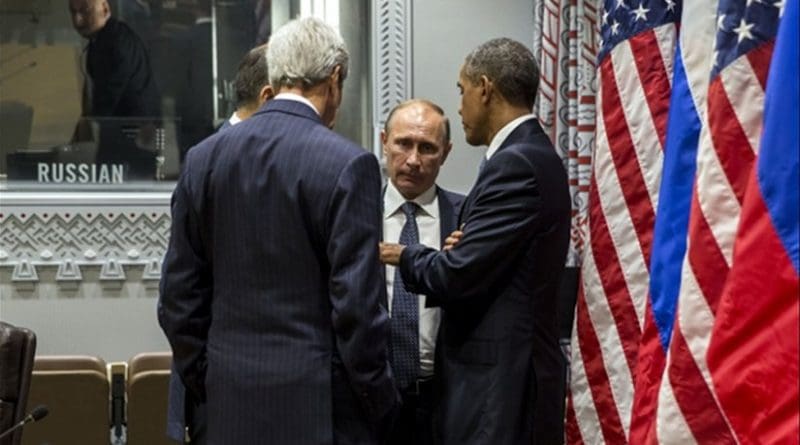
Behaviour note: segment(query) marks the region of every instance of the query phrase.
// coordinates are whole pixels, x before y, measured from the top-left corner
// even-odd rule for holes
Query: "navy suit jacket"
[[[189,392],[208,405],[208,443],[332,444],[378,443],[381,423],[397,403],[398,396],[387,360],[388,318],[385,306],[384,272],[377,258],[381,216],[379,167],[374,156],[323,126],[318,115],[304,103],[274,99],[248,120],[208,138],[189,151],[172,200],[172,230],[161,285],[158,319],[171,345],[176,369]]]
[[[401,257],[400,269],[408,290],[428,295],[428,300],[443,308],[436,362],[439,376],[441,402],[436,411],[435,428],[443,444],[550,444],[563,442],[563,357],[558,346],[557,292],[568,246],[570,211],[567,178],[560,159],[537,122],[530,119],[514,130],[486,164],[461,209],[460,222],[465,233],[458,245],[450,251],[440,252],[418,245],[406,247]]]

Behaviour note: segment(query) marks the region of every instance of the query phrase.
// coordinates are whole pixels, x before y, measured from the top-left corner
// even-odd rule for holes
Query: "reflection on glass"
[[[248,50],[267,41],[272,29],[303,13],[336,20],[351,53],[351,64],[336,130],[363,145],[370,142],[368,58],[369,4],[366,0],[341,0],[337,2],[286,0],[0,0],[0,184],[12,189],[16,181],[86,187],[96,184],[118,187],[120,183],[147,181],[175,181],[180,171],[180,164],[188,149],[215,132],[236,108],[233,84],[239,62]],[[110,22],[117,31],[114,38],[102,35],[111,33]],[[130,88],[138,80],[140,88]],[[93,29],[99,22],[106,26]]]

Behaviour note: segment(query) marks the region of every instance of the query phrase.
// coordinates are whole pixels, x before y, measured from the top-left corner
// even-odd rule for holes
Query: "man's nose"
[[[416,148],[412,149],[407,158],[407,163],[410,165],[414,166],[419,165],[419,153],[417,148],[415,147]]]

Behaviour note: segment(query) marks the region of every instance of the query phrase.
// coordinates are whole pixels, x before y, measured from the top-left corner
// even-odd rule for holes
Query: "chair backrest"
[[[20,421],[25,417],[35,353],[36,343],[36,337],[32,331],[0,321],[0,432],[4,431]],[[16,432],[0,440],[0,445],[20,445],[23,431],[18,429]]]
[[[171,354],[167,352],[140,353],[128,361],[127,391],[128,395],[127,408],[127,444],[132,445],[143,445],[174,444],[166,435],[166,429],[168,389],[171,364]]]
[[[108,445],[110,437],[109,420],[109,383],[105,362],[96,356],[40,356],[35,359],[29,398],[30,405],[47,404],[50,412],[45,422],[35,428],[28,429],[23,437],[23,444],[36,445],[47,443],[63,445]]]

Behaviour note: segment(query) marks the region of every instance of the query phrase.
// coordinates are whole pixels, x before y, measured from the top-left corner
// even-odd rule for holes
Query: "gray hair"
[[[267,54],[270,82],[277,93],[282,87],[296,87],[307,88],[319,84],[331,75],[336,66],[341,66],[340,82],[346,79],[349,59],[349,55],[342,38],[333,27],[316,18],[308,17],[290,21],[273,33],[270,39]]]
[[[498,38],[486,42],[480,45],[467,56],[464,63],[464,76],[475,84],[484,75],[493,82],[494,86],[500,93],[506,101],[513,105],[524,106],[528,109],[532,109],[537,95],[539,80],[539,71],[538,66],[530,50],[522,44],[509,38]]]

